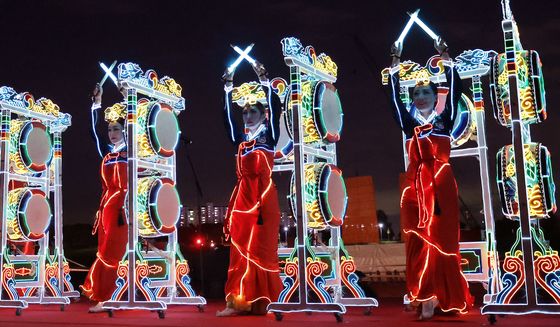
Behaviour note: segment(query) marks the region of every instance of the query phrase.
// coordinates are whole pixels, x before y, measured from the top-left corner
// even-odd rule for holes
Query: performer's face
[[[245,125],[245,127],[250,128],[255,127],[261,124],[264,120],[265,116],[257,107],[253,106],[248,106],[243,109],[243,121]]]
[[[123,127],[120,123],[116,122],[112,123],[110,123],[108,127],[108,136],[112,144],[116,144],[120,143],[123,139]]]
[[[436,100],[436,96],[430,86],[416,86],[414,89],[412,97],[413,97],[413,102],[416,107],[421,110],[434,109]]]

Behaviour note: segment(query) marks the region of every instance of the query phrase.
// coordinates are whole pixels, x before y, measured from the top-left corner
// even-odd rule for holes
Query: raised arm
[[[253,68],[259,79],[259,81],[267,97],[267,101],[269,109],[269,117],[267,129],[268,134],[272,146],[276,146],[279,138],[279,123],[281,111],[281,107],[279,98],[272,90],[266,69],[259,61],[254,61]]]
[[[232,142],[232,143],[236,145],[243,141],[243,135],[237,125],[233,116],[233,103],[231,97],[231,93],[233,89],[233,78],[234,72],[229,72],[227,69],[222,78],[225,82],[224,87],[225,94],[224,99],[224,109],[223,114],[225,126],[228,131],[228,136]]]
[[[459,75],[453,64],[452,60],[448,52],[448,47],[445,41],[441,37],[435,40],[435,47],[444,62],[444,68],[447,81],[450,89],[449,94],[446,100],[446,105],[443,112],[442,111],[441,116],[448,129],[452,129],[456,117],[458,113],[458,103],[462,94],[462,83]]]
[[[100,136],[102,134],[98,129],[97,123],[99,114],[99,110],[101,107],[102,95],[103,91],[102,87],[97,83],[94,89],[92,97],[91,116],[91,120],[90,133],[96,144],[96,148],[99,155],[103,158],[107,152],[108,147],[106,142],[100,140]]]
[[[393,117],[401,129],[408,137],[412,135],[413,130],[416,124],[414,119],[409,112],[400,97],[400,80],[399,76],[400,66],[400,57],[402,50],[401,45],[393,44],[391,48],[392,65],[390,71],[390,77],[392,92],[392,101],[395,109],[392,112]]]

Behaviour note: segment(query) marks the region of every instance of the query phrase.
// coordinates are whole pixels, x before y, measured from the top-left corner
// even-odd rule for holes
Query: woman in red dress
[[[224,230],[231,242],[230,259],[227,282],[225,286],[226,300],[226,309],[217,312],[217,316],[230,316],[244,313],[265,314],[267,305],[272,301],[276,301],[282,289],[277,252],[280,216],[276,187],[271,178],[274,159],[274,151],[278,138],[279,108],[277,96],[273,96],[265,70],[259,62],[253,66],[259,78],[262,90],[266,94],[268,113],[264,104],[257,102],[243,106],[243,120],[245,128],[241,130],[236,127],[232,111],[231,92],[233,88],[233,73],[225,73],[225,119],[231,141],[238,146],[237,161],[237,174],[238,180],[229,203]]]
[[[89,309],[89,312],[102,312],[103,302],[109,300],[116,287],[117,271],[118,263],[124,256],[128,238],[126,225],[124,221],[124,201],[127,188],[127,152],[124,134],[124,120],[126,112],[125,104],[118,104],[105,110],[105,119],[108,123],[108,137],[110,142],[103,148],[96,130],[98,111],[101,106],[102,89],[98,84],[94,91],[92,110],[92,128],[99,154],[103,158],[101,166],[102,194],[100,206],[97,212],[92,234],[98,234],[98,249],[95,261],[91,267],[84,282],[80,287],[84,295],[98,303]]]
[[[406,145],[409,161],[406,176],[406,182],[401,199],[401,221],[406,243],[407,267],[406,273],[408,298],[422,305],[421,319],[428,319],[433,316],[434,308],[438,306],[444,311],[455,311],[464,314],[472,304],[467,282],[461,271],[459,248],[459,214],[457,185],[449,161],[451,146],[450,134],[457,114],[457,107],[461,92],[461,82],[449,56],[445,42],[440,37],[434,44],[443,61],[446,78],[450,88],[444,110],[438,115],[435,109],[438,94],[436,85],[428,81],[419,81],[414,89],[412,96],[413,103],[409,111],[400,99],[399,70],[401,47],[393,45],[392,53],[391,83],[395,108],[394,117],[406,136]]]

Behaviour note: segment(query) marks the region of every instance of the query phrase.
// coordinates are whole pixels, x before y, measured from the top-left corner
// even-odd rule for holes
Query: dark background
[[[137,63],[145,70],[155,68],[160,78],[168,74],[182,85],[188,109],[179,116],[183,135],[192,141],[188,149],[199,176],[203,191],[202,203],[212,202],[216,205],[226,205],[235,182],[234,149],[227,140],[221,117],[223,88],[220,77],[225,67],[238,56],[228,45],[233,42],[243,48],[251,42],[256,43],[251,55],[266,66],[271,76],[288,77],[288,69],[283,62],[280,41],[285,36],[299,37],[303,45],[313,45],[318,53],[325,52],[339,65],[339,78],[337,82],[345,114],[342,140],[338,143],[339,165],[346,176],[372,175],[375,181],[378,208],[386,211],[391,221],[398,222],[398,174],[403,171],[401,134],[390,114],[391,107],[380,81],[380,70],[390,64],[389,49],[408,19],[406,12],[421,8],[420,17],[448,42],[452,57],[467,49],[503,50],[500,1],[268,1],[117,1],[0,1],[1,58],[0,67],[0,85],[12,86],[17,92],[29,91],[36,97],[50,98],[73,117],[73,124],[63,136],[64,170],[64,221],[66,225],[92,222],[100,196],[99,158],[89,134],[90,91],[103,74],[96,62],[129,61]],[[560,124],[559,103],[560,48],[557,44],[560,30],[560,11],[554,1],[513,1],[512,6],[525,48],[539,50],[543,62],[549,117],[545,123],[532,127],[533,138],[549,147],[555,169],[555,180],[559,182],[560,154],[558,128]],[[476,159],[460,159],[453,162],[462,197],[479,221],[482,206]],[[495,176],[495,153],[501,146],[511,142],[510,132],[493,120],[486,78],[484,81],[491,178]],[[431,39],[415,26],[405,41],[403,57],[423,64],[434,52]],[[183,204],[193,207],[197,201],[194,179],[186,160],[187,149],[183,144],[178,151],[178,186]],[[238,68],[235,83],[256,79],[248,64],[244,63]],[[116,90],[109,81],[105,87],[104,108],[120,100]],[[285,174],[278,179],[282,206],[288,178]],[[492,183],[495,209],[498,198]]]

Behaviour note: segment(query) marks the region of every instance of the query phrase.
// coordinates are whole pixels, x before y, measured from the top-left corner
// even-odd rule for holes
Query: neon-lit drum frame
[[[367,297],[357,283],[356,267],[352,257],[345,250],[340,233],[340,228],[346,207],[346,199],[345,189],[340,171],[336,166],[337,159],[336,146],[342,127],[342,111],[340,101],[333,85],[336,80],[338,67],[324,52],[318,55],[312,46],[304,47],[298,39],[290,37],[281,40],[284,61],[290,68],[290,87],[279,87],[278,95],[283,89],[288,91],[284,97],[286,133],[294,141],[283,143],[279,155],[281,159],[276,161],[273,171],[293,171],[292,192],[292,207],[296,207],[296,243],[293,248],[280,250],[281,256],[285,263],[282,275],[284,287],[277,302],[273,302],[268,306],[268,310],[275,313],[277,320],[281,320],[283,312],[332,312],[340,322],[348,306],[364,307],[368,312],[379,304],[375,299]],[[328,186],[328,180],[342,182],[343,195],[337,193],[337,197],[342,197],[340,208],[329,208],[326,204],[321,212],[320,201],[324,204],[329,202]],[[326,91],[335,101],[334,111],[340,115],[335,122],[335,129],[323,120],[330,118],[328,114],[321,112]],[[321,249],[310,245],[311,237],[308,233],[314,234],[321,229],[329,230],[331,238],[328,245]],[[341,210],[339,219],[324,218],[337,209]],[[315,251],[329,253],[330,258],[316,255]],[[329,264],[324,261],[329,259],[332,263],[330,272]],[[294,150],[287,151],[291,145]],[[271,84],[274,90],[274,79]],[[321,178],[321,170],[325,167]]]
[[[454,122],[453,128],[451,132],[451,144],[452,148],[460,147],[469,140],[470,140],[473,134],[476,133],[476,116],[474,104],[471,100],[464,92],[461,96],[458,106],[458,113]]]
[[[304,80],[301,87],[302,97],[301,103],[302,105],[302,113],[305,126],[304,129],[304,142],[308,144],[327,144],[336,143],[340,138],[343,125],[343,114],[341,102],[337,90],[332,83],[326,81],[308,80]],[[291,124],[292,118],[291,101],[285,100],[288,106],[285,119],[289,135],[293,140],[293,128]],[[324,113],[324,94],[331,95],[331,101],[335,101],[335,108],[332,108],[330,112]],[[332,119],[337,114],[339,116]]]
[[[499,163],[497,181],[504,201],[502,205],[507,215],[517,213],[517,217],[509,216],[519,222],[516,232],[516,238],[509,250],[505,254],[501,268],[502,274],[497,280],[502,290],[493,296],[491,302],[482,307],[481,312],[489,315],[489,322],[495,322],[495,314],[560,314],[560,258],[557,251],[551,248],[546,240],[538,218],[548,215],[548,209],[554,210],[554,184],[550,181],[545,186],[544,181],[545,175],[551,176],[549,156],[547,149],[531,139],[530,124],[542,122],[546,117],[543,81],[539,58],[533,55],[537,52],[524,50],[520,40],[519,31],[508,0],[502,0],[503,19],[501,23],[504,39],[504,52],[497,59],[500,71],[494,73],[491,81],[494,95],[500,96],[499,102],[495,103],[496,121],[511,130],[512,144],[501,149],[498,154]],[[549,199],[543,199],[544,194]]]
[[[141,99],[138,103],[138,128],[137,128],[139,147],[138,154],[141,157],[152,157],[156,156],[163,157],[170,157],[175,154],[175,150],[178,144],[180,131],[177,117],[172,107],[164,102],[154,101],[151,102],[145,99]],[[158,123],[162,120],[162,124],[164,128]]]
[[[176,225],[179,219],[181,206],[178,193],[175,187],[175,183],[172,179],[163,177],[157,177],[147,177],[139,178],[138,183],[138,202],[137,216],[140,236],[148,238],[167,235],[176,231]],[[167,210],[173,210],[176,212],[170,216],[160,214],[160,208]],[[160,201],[165,201],[165,203],[160,203]]]
[[[62,134],[71,124],[71,116],[60,111],[59,106],[49,99],[41,98],[37,100],[28,92],[18,93],[11,87],[3,86],[0,90],[0,112],[2,123],[0,137],[1,172],[3,177],[0,181],[0,191],[4,204],[1,225],[6,226],[1,236],[0,267],[0,307],[16,308],[17,315],[31,303],[65,305],[70,303],[70,298],[80,296],[72,287],[68,263],[64,255],[62,239],[62,183],[61,179],[62,149],[61,142]],[[37,254],[27,254],[15,253],[8,242],[32,242],[38,249]],[[51,222],[53,232],[46,234]]]
[[[547,119],[546,102],[544,84],[544,80],[542,72],[542,64],[538,53],[533,50],[522,50],[516,52],[515,58],[517,70],[517,84],[519,89],[519,93],[521,110],[521,118],[524,123],[533,124],[542,122]],[[491,99],[494,110],[494,116],[502,126],[511,127],[511,110],[509,90],[508,71],[508,64],[509,60],[504,52],[496,56],[492,62],[492,72],[490,78]]]
[[[315,127],[321,137],[323,142],[330,143],[334,143],[340,140],[341,133],[343,125],[343,114],[341,102],[337,90],[332,83],[321,81],[314,86],[313,93],[313,119]],[[326,96],[330,96],[332,98],[328,101],[334,101],[336,108],[329,109],[334,112],[325,112],[325,105],[324,101]],[[330,115],[331,118],[334,114],[335,119],[331,119],[327,119],[326,115]],[[336,126],[328,126],[333,124]]]
[[[524,144],[524,156],[526,164],[525,171],[527,193],[529,204],[529,213],[532,219],[545,218],[549,218],[551,212],[556,212],[555,185],[552,176],[552,171],[550,154],[547,148],[539,143]],[[517,189],[517,180],[515,170],[515,157],[512,145],[506,145],[497,153],[497,182],[502,205],[502,213],[509,219],[519,220],[519,199]]]
[[[13,164],[12,168],[16,174],[33,174],[45,171],[49,165],[53,157],[53,147],[51,138],[45,125],[38,121],[15,119],[11,121],[10,131],[11,135],[10,157]],[[34,162],[36,154],[34,152],[40,151],[44,152],[46,147],[48,153],[39,153],[39,162]],[[44,144],[30,144],[29,142],[36,140]]]
[[[310,163],[305,165],[305,182],[306,202],[305,206],[307,211],[308,222],[307,227],[313,229],[322,230],[328,227],[337,227],[342,225],[346,214],[348,198],[344,181],[341,170],[333,164],[323,163]],[[295,178],[292,174],[291,182],[290,205],[294,217],[297,217],[294,189],[295,191]],[[335,206],[331,205],[334,201],[343,201]],[[333,187],[337,188],[339,192],[330,189]],[[336,193],[333,200],[333,192]]]
[[[44,237],[46,231],[49,227],[52,215],[50,205],[43,190],[24,187],[11,190],[8,195],[7,222],[7,228],[8,236],[11,241],[35,241]],[[37,208],[29,208],[30,204]],[[32,220],[39,220],[41,221],[35,222]],[[29,209],[35,212],[28,212]],[[46,216],[44,210],[47,209]]]
[[[189,265],[182,255],[178,244],[176,226],[168,226],[156,210],[161,196],[156,194],[163,191],[174,196],[172,203],[180,205],[175,189],[176,171],[176,154],[174,147],[179,131],[175,115],[185,110],[185,99],[181,96],[182,88],[174,79],[167,76],[160,79],[155,71],[149,69],[145,72],[135,63],[127,62],[118,65],[118,79],[122,87],[126,89],[126,117],[128,182],[126,204],[128,216],[135,218],[129,220],[127,249],[117,269],[116,289],[110,300],[103,303],[103,307],[111,316],[112,310],[146,310],[157,311],[160,318],[164,318],[164,311],[169,304],[204,306],[207,301],[196,294],[190,285]],[[154,247],[148,241],[146,251],[141,250],[141,238],[156,237],[166,237],[167,245],[165,249],[161,250]],[[167,124],[178,128],[170,140],[161,138],[158,121],[162,116]],[[142,99],[138,101],[138,95],[150,96],[153,102]],[[149,269],[156,269],[159,273],[153,274]],[[145,177],[146,173],[154,176]],[[167,264],[162,264],[163,259]]]

